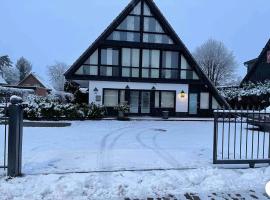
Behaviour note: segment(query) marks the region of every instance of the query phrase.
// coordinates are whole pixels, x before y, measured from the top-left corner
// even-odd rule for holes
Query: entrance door
[[[150,92],[148,91],[130,91],[130,113],[135,114],[150,114]]]
[[[196,93],[190,93],[189,96],[189,114],[194,115],[198,114],[198,94]]]

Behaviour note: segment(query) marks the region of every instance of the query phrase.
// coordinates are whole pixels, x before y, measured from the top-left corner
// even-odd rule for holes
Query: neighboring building
[[[247,75],[246,75],[241,83],[241,85],[242,85],[249,82],[257,83],[255,82],[263,82],[266,80],[270,80],[270,38],[269,40],[263,49],[258,58],[254,59],[251,60],[244,63],[247,68]]]
[[[212,110],[222,106],[228,107],[226,101],[220,96],[215,88],[199,67],[188,50],[174,31],[155,4],[153,0],[132,0],[131,2],[113,22],[101,35],[80,57],[65,74],[66,79],[75,81],[89,88],[89,103],[93,102],[97,104],[101,104],[107,107],[109,112],[113,114],[113,109],[116,105],[127,102],[130,106],[130,114],[160,116],[162,111],[166,110],[169,111],[171,116],[211,116]]]
[[[50,92],[53,89],[48,85],[47,85],[45,81],[41,80],[43,79],[38,76],[38,75],[34,73],[31,73],[27,76],[21,81],[16,85],[18,86],[11,86],[9,87],[17,88],[32,89],[34,90],[36,95],[41,96],[47,96]]]

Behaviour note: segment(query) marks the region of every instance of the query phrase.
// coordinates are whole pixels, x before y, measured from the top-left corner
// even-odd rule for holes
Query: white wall
[[[188,112],[188,95],[189,89],[188,84],[175,84],[155,83],[147,83],[127,82],[120,82],[100,81],[89,81],[89,103],[93,103],[91,102],[98,103],[94,100],[96,100],[96,95],[95,95],[93,90],[97,87],[98,91],[97,95],[101,95],[101,102],[99,103],[102,103],[102,96],[103,88],[114,89],[124,89],[128,85],[130,89],[146,90],[150,90],[154,87],[158,90],[175,90],[176,92],[176,112]],[[180,93],[182,90],[186,93],[184,98],[180,97]]]

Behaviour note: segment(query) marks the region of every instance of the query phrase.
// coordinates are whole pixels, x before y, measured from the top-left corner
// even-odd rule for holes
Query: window
[[[140,17],[138,16],[128,16],[117,28],[117,30],[122,30],[135,31],[139,31],[140,29]]]
[[[144,3],[144,13],[142,13],[146,16],[152,16],[150,9],[146,3]]]
[[[142,77],[145,78],[159,78],[159,74],[160,56],[160,51],[158,50],[143,50],[142,67]]]
[[[125,90],[120,90],[120,104],[122,105],[126,103],[125,98]]]
[[[111,48],[106,48],[108,49],[101,49],[101,61],[100,74],[102,76],[119,76],[119,50]]]
[[[181,73],[180,75],[181,79],[189,79],[198,80],[199,78],[197,74],[192,70],[189,64],[183,55],[181,55]]]
[[[139,77],[139,72],[140,50],[138,49],[123,48],[122,51],[122,77]]]
[[[113,107],[118,105],[118,90],[104,90],[104,106]]]
[[[129,14],[136,15],[141,15],[141,2],[139,2],[138,5],[136,5],[132,12]]]
[[[160,101],[159,103],[160,97],[160,93],[161,92],[157,91],[155,93],[155,108],[159,108],[160,106]]]
[[[177,52],[167,51],[163,51],[162,54],[162,78],[171,79],[178,79],[179,77],[179,53]]]
[[[166,92],[162,91],[161,94],[161,108],[174,108],[175,100],[175,93],[173,92]]]
[[[156,34],[148,33],[144,33],[143,36],[143,42],[148,43],[153,43],[168,44],[173,44],[173,42],[167,35],[163,34]]]
[[[136,42],[140,42],[140,33],[132,32],[115,31],[108,37],[108,40],[123,41]]]
[[[200,109],[209,109],[209,93],[203,93],[203,91],[200,95]]]
[[[96,50],[85,62],[78,70],[76,73],[78,75],[98,75],[98,50]]]
[[[218,109],[220,107],[217,101],[213,96],[212,98],[212,109]]]
[[[145,32],[149,32],[164,33],[164,32],[159,22],[153,17],[144,17],[144,30]]]

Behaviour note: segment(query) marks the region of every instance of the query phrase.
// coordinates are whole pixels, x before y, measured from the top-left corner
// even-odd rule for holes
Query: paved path
[[[252,190],[250,190],[250,191],[238,193],[230,194],[232,193],[214,193],[206,195],[206,194],[187,193],[180,196],[176,197],[172,195],[168,195],[168,197],[160,198],[151,198],[151,197],[144,199],[135,199],[125,198],[125,200],[270,200],[270,196],[269,198],[266,193],[264,193],[260,194]]]

